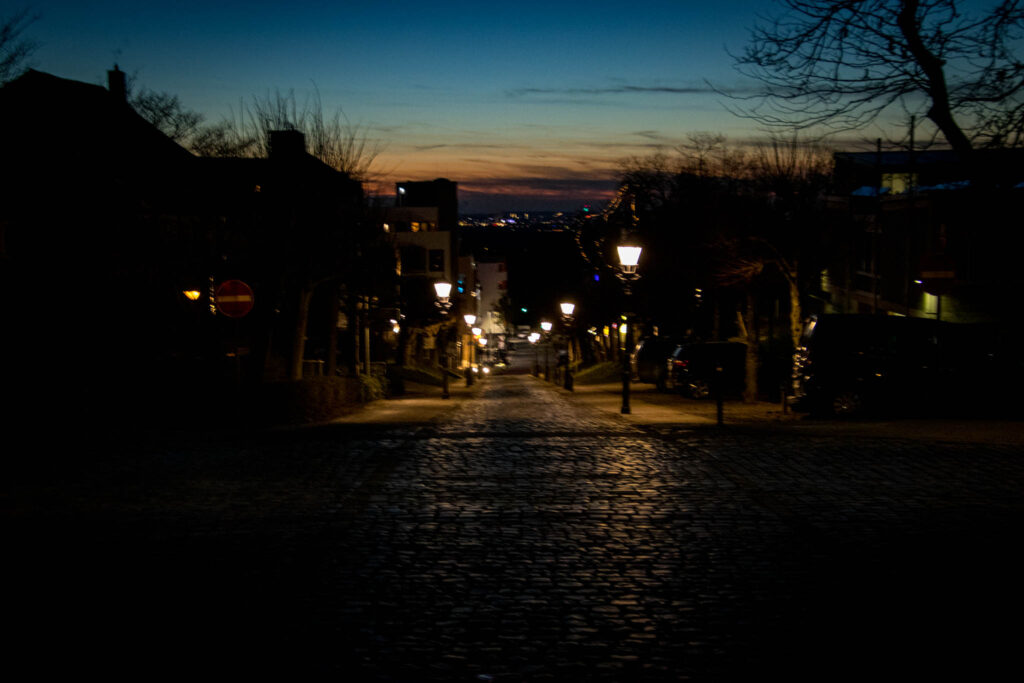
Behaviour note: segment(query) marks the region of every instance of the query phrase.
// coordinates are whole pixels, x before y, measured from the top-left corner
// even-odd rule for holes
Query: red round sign
[[[215,291],[215,303],[219,312],[228,317],[237,318],[245,316],[253,308],[254,300],[252,289],[246,284],[239,280],[229,280],[220,284]]]

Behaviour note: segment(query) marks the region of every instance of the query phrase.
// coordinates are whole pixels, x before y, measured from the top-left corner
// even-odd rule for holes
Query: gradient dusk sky
[[[39,45],[30,66],[57,76],[101,84],[115,61],[143,87],[179,95],[183,104],[214,122],[245,105],[255,95],[293,91],[300,103],[316,89],[327,112],[342,107],[350,123],[360,126],[384,147],[374,167],[389,188],[397,181],[447,177],[460,183],[461,211],[570,209],[605,199],[613,185],[618,160],[680,145],[688,134],[708,130],[739,141],[756,134],[750,122],[726,112],[722,97],[710,91],[705,80],[728,90],[745,86],[725,50],[741,51],[758,12],[772,8],[766,0],[717,2],[658,1],[620,2],[451,2],[181,1],[158,4],[137,1],[38,0],[29,6],[39,17],[28,33]]]

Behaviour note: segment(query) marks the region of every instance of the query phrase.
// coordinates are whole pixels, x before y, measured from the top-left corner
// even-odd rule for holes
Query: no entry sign
[[[228,317],[239,318],[250,312],[254,304],[254,298],[252,290],[247,284],[239,280],[228,280],[220,284],[215,291],[215,303],[219,312]]]

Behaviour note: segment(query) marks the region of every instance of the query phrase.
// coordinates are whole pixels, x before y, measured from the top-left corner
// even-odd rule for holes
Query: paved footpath
[[[204,436],[145,435],[80,443],[79,451],[49,467],[29,468],[2,491],[8,529],[9,623],[18,624],[7,653],[32,665],[26,680],[100,673],[106,680],[225,679],[432,681],[528,681],[995,680],[1000,667],[1017,662],[1024,599],[1018,550],[1024,523],[1024,452],[1017,446],[771,432],[650,429],[588,406],[583,399],[526,376],[505,376],[479,383],[467,399],[426,423],[338,424],[302,430]],[[46,462],[46,447],[36,443],[20,455]]]

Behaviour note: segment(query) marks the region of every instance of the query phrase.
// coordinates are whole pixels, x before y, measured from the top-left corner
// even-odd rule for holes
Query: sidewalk
[[[596,410],[617,415],[635,425],[662,431],[713,429],[783,432],[803,436],[852,436],[942,442],[999,444],[1024,448],[1024,421],[969,418],[870,418],[851,420],[814,418],[788,409],[784,411],[781,404],[762,401],[747,403],[737,400],[724,400],[722,427],[718,426],[716,401],[710,400],[694,400],[672,393],[658,392],[652,384],[631,383],[629,414],[622,414],[622,383],[575,384],[573,392],[539,378],[521,375],[527,381],[535,382]],[[449,386],[450,399],[441,398],[441,387],[407,382],[405,395],[372,402],[334,420],[330,424],[401,424],[424,425],[439,421],[479,394],[485,386],[501,375],[466,386],[464,380],[452,379]]]
[[[1000,444],[1024,448],[1024,420],[944,417],[924,418],[881,417],[848,420],[840,419],[816,418],[788,409],[784,411],[781,404],[762,401],[747,403],[737,400],[723,401],[723,426],[727,428],[765,430],[811,436],[863,436],[942,442]],[[671,393],[658,392],[652,384],[640,383],[631,384],[629,414],[622,414],[622,384],[617,383],[576,384],[573,393],[578,400],[598,410],[617,414],[634,424],[659,429],[717,427],[717,406],[714,400],[695,400]]]
[[[442,387],[405,381],[405,393],[399,396],[375,401],[360,407],[345,415],[331,420],[330,424],[385,424],[389,423],[424,424],[435,422],[456,409],[466,401],[477,395],[483,386],[479,380],[470,387],[466,387],[465,380],[452,378],[449,384],[449,399],[442,398]]]
[[[716,425],[718,421],[717,402],[713,400],[694,400],[672,393],[658,392],[652,383],[630,383],[630,414],[622,414],[622,382],[594,384],[575,384],[573,393],[583,402],[598,410],[615,413],[636,424]],[[793,423],[804,417],[789,410],[784,411],[781,404],[762,401],[747,403],[737,400],[725,400],[723,404],[723,424],[754,424]]]

